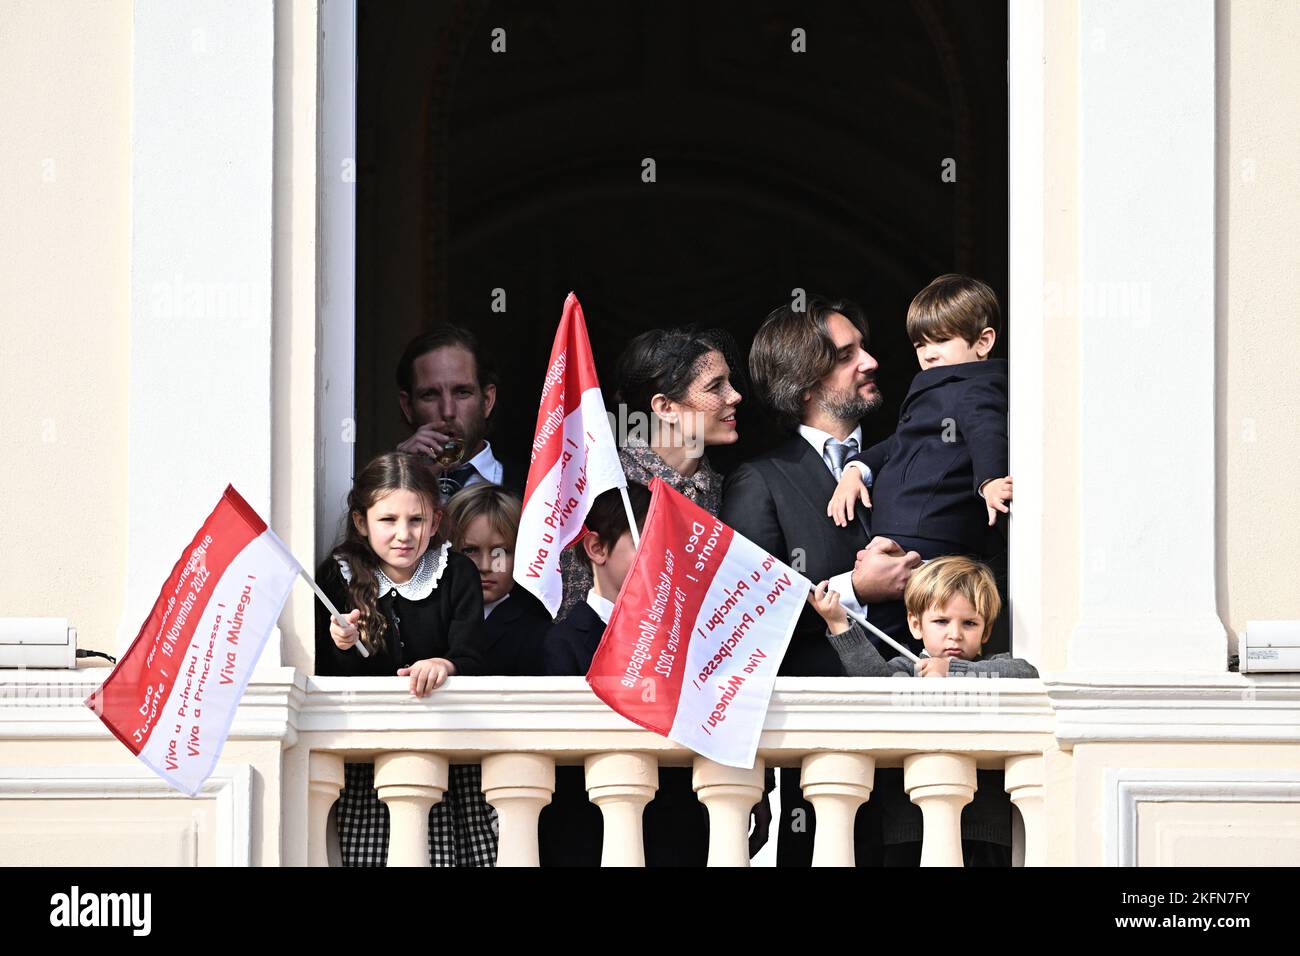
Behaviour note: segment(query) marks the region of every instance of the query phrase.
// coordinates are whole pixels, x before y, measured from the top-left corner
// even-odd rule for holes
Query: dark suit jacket
[[[543,674],[553,676],[585,676],[600,642],[606,625],[585,600],[573,608],[566,617],[552,625],[545,638],[543,649]]]
[[[775,450],[737,468],[725,483],[719,518],[735,530],[816,583],[852,569],[858,552],[871,537],[866,509],[856,509],[859,520],[840,529],[825,513],[836,486],[834,477],[807,440],[797,434]],[[810,606],[805,606],[779,671],[783,676],[843,676],[842,664],[825,637],[825,624]]]
[[[516,584],[508,596],[484,621],[484,675],[529,676],[542,674],[542,651],[546,634],[552,625],[551,617],[542,604],[527,590]]]
[[[987,510],[977,490],[984,481],[1008,475],[1008,389],[1006,360],[987,360],[921,370],[915,377],[901,408],[898,427],[894,435],[858,456],[871,468],[875,479],[872,491],[872,530],[878,535],[922,538],[950,543],[952,552],[983,555],[987,549],[988,531]]]
[[[502,466],[502,477],[501,486],[510,491],[520,498],[523,498],[528,475],[529,461],[527,457],[520,459],[512,455],[500,455],[494,445],[494,455]]]

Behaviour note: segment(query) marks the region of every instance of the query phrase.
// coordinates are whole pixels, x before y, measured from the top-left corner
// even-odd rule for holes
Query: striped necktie
[[[824,447],[824,460],[831,470],[837,481],[841,478],[846,461],[858,451],[858,441],[854,438],[850,437],[847,441],[841,442],[832,438],[828,439]]]

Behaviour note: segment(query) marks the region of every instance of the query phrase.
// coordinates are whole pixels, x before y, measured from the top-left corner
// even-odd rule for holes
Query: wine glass
[[[443,469],[437,480],[444,497],[449,497],[460,489],[460,483],[448,475],[448,470],[460,463],[464,457],[466,450],[466,444],[463,438],[455,434],[451,434],[439,453],[432,456],[434,461]]]

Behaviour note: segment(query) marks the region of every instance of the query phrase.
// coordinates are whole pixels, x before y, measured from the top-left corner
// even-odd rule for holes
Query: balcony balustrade
[[[286,752],[285,815],[301,812],[307,817],[306,846],[284,846],[286,861],[325,865],[334,858],[329,809],[341,790],[345,762],[374,762],[376,791],[390,810],[389,865],[427,866],[427,816],[446,790],[449,763],[481,762],[484,794],[499,816],[498,866],[538,865],[537,819],[554,792],[556,765],[583,765],[589,796],[604,819],[603,866],[643,866],[641,814],[656,792],[659,766],[691,766],[694,789],[710,817],[709,866],[747,866],[749,811],[762,796],[765,767],[800,767],[803,793],[816,812],[814,866],[850,866],[854,864],[853,824],[858,808],[871,797],[876,768],[903,767],[905,789],[924,814],[922,865],[962,865],[960,813],[976,792],[976,769],[1003,769],[1006,788],[1023,821],[1025,865],[1041,865],[1045,859],[1044,754],[1056,747],[1053,710],[1039,680],[988,679],[786,678],[778,680],[753,769],[717,765],[615,714],[577,678],[454,678],[427,699],[412,698],[403,679],[302,678],[295,744]]]

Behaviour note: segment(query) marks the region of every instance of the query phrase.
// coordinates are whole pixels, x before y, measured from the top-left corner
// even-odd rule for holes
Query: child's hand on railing
[[[418,661],[409,667],[400,668],[397,672],[397,676],[410,676],[410,692],[417,697],[426,696],[444,683],[447,677],[455,674],[455,668],[450,660],[439,658],[431,658]]]
[[[934,658],[930,657],[922,657],[915,665],[916,676],[941,678],[949,676],[949,659],[945,657]]]

